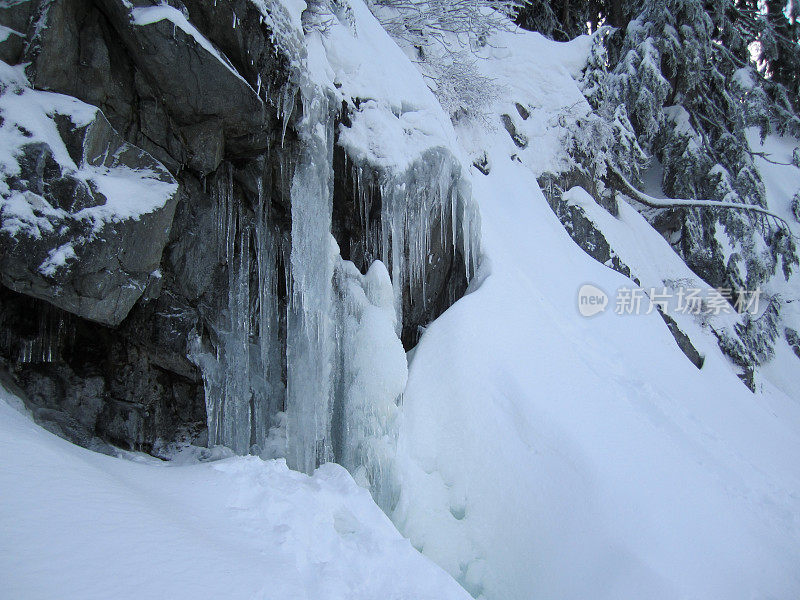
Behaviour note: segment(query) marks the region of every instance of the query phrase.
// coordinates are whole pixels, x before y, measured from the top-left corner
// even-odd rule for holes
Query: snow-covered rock
[[[569,186],[551,206],[539,186],[541,176],[570,168],[565,133],[591,110],[576,82],[586,61],[589,38],[558,45],[536,34],[503,30],[478,49],[475,70],[498,89],[481,120],[450,119],[414,64],[414,47],[391,40],[362,0],[314,3],[262,0],[98,1],[60,0],[40,3],[25,32],[30,93],[56,95],[75,108],[97,105],[117,131],[165,165],[182,189],[156,285],[116,328],[102,328],[37,304],[31,315],[25,297],[0,288],[0,350],[36,419],[78,442],[114,453],[95,436],[176,459],[168,466],[142,454],[119,453],[133,461],[90,454],[41,431],[0,403],[0,485],[13,491],[1,515],[0,572],[14,594],[27,597],[137,596],[281,598],[465,598],[463,591],[411,549],[355,483],[368,488],[409,542],[475,596],[486,600],[690,598],[709,600],[793,599],[799,595],[800,423],[795,351],[800,324],[785,321],[784,343],[748,391],[714,339],[726,319],[662,318],[645,295],[640,315],[616,315],[613,302],[589,320],[577,311],[577,291],[587,283],[610,296],[621,287],[695,285],[708,290],[630,203],[600,206],[585,189]],[[769,177],[772,209],[792,217],[784,168]],[[63,242],[41,259],[46,274],[77,262],[78,249]],[[787,140],[768,141],[786,163]],[[798,294],[793,280],[775,292]],[[232,456],[249,452],[278,460]]]
[[[2,197],[0,236],[2,282],[9,288],[47,301],[71,313],[107,325],[119,325],[147,288],[160,282],[157,272],[177,201],[178,184],[169,172],[146,152],[124,141],[97,108],[63,95],[30,89],[20,70],[0,62],[0,193]]]

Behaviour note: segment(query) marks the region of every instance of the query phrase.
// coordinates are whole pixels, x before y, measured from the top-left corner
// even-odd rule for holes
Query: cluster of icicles
[[[291,242],[269,221],[266,199],[260,189],[255,219],[246,217],[240,204],[234,200],[232,178],[220,178],[216,190],[220,243],[229,272],[227,307],[222,313],[215,354],[201,353],[192,356],[203,372],[209,431],[209,445],[225,445],[239,454],[255,453],[267,457],[285,457],[290,467],[310,474],[320,463],[335,460],[350,470],[385,507],[395,494],[385,468],[394,451],[395,423],[407,376],[407,360],[401,341],[403,291],[424,286],[426,264],[431,249],[430,216],[452,219],[452,239],[438,241],[460,247],[465,258],[468,279],[475,270],[477,220],[453,158],[443,152],[439,160],[375,183],[356,165],[353,170],[365,255],[376,258],[364,274],[342,256],[331,232],[333,204],[333,115],[326,95],[310,88],[303,91],[303,118],[298,127],[302,150],[291,184]],[[370,224],[372,185],[380,185],[380,222]]]

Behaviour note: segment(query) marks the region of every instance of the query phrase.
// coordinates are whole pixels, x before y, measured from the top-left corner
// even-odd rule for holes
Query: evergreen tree
[[[649,207],[645,214],[655,222],[679,222],[680,238],[673,246],[693,270],[712,285],[739,291],[763,287],[779,270],[787,278],[798,261],[795,245],[786,223],[768,212],[765,191],[747,137],[747,128],[757,128],[763,137],[771,132],[800,136],[798,88],[800,81],[800,0],[531,0],[517,12],[516,23],[556,40],[568,40],[588,32],[595,32],[595,44],[582,80],[583,90],[594,112],[578,120],[568,133],[574,174],[601,204],[613,210],[616,190]],[[721,334],[719,343],[739,364],[751,366],[768,358],[777,330],[780,302],[770,302],[770,318],[762,322],[743,316],[746,326],[737,328],[733,339]],[[658,201],[637,190],[642,172],[653,159],[663,166],[663,192],[675,200]]]
[[[638,4],[639,10],[626,26],[599,37],[608,51],[603,59],[591,61],[584,77],[584,92],[597,113],[610,122],[624,105],[637,145],[663,166],[663,191],[674,199],[700,199],[737,206],[767,209],[765,190],[745,135],[747,127],[759,127],[764,135],[772,130],[793,130],[798,122],[785,85],[775,77],[763,78],[751,61],[749,46],[755,34],[742,25],[750,23],[748,14],[730,0],[652,0]],[[760,288],[774,275],[779,264],[787,278],[797,261],[794,243],[784,227],[769,226],[761,212],[723,208],[703,209],[681,209],[680,240],[674,246],[691,268],[712,285],[737,290]],[[637,173],[621,168],[630,155],[630,142],[620,154],[610,160],[606,186],[619,189],[637,201],[645,197],[630,186]],[[748,352],[753,363],[768,357],[774,336],[753,326],[736,331]],[[647,213],[654,221],[663,218],[663,210]]]
[[[796,0],[766,0],[764,4],[766,9],[766,14],[761,14],[761,26],[762,32],[759,39],[761,47],[760,57],[766,68],[766,73],[769,78],[785,87],[796,109],[800,91],[800,2]]]
[[[602,24],[617,27],[625,27],[632,14],[632,3],[625,0],[530,0],[521,7],[516,18],[517,24],[526,29],[539,32],[546,36],[559,41],[565,41],[598,29]]]

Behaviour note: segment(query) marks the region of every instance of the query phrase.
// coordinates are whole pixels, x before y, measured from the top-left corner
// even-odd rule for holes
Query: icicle
[[[479,235],[477,216],[468,191],[463,189],[466,184],[461,180],[459,167],[452,158],[445,154],[427,157],[401,174],[393,176],[382,175],[379,184],[381,200],[381,225],[372,233],[367,219],[369,200],[363,198],[370,178],[368,167],[358,166],[353,167],[353,177],[364,229],[365,255],[381,259],[390,268],[391,278],[394,283],[395,305],[398,317],[398,334],[402,325],[403,298],[405,293],[412,305],[421,304],[423,311],[427,309],[427,289],[426,273],[430,265],[434,239],[443,249],[449,245],[451,251],[463,250],[466,279],[471,279],[477,264],[477,253],[479,246],[475,241]],[[438,238],[433,238],[433,228],[438,218]]]
[[[294,110],[294,107],[296,91],[292,86],[286,86],[279,100],[279,104],[278,111],[282,121],[281,147],[283,147],[288,124]],[[305,115],[304,118],[308,118]]]
[[[263,182],[260,178],[258,184],[258,198],[256,222],[256,255],[258,278],[258,292],[257,296],[259,347],[259,370],[258,385],[254,385],[253,410],[253,426],[254,442],[260,452],[266,452],[271,429],[280,426],[275,420],[283,405],[283,388],[281,380],[282,362],[280,355],[281,348],[277,285],[278,247],[277,235],[269,219],[268,202],[264,199]],[[268,455],[273,458],[277,453],[269,450]],[[286,451],[282,448],[281,455]]]
[[[250,418],[250,380],[249,376],[250,298],[249,282],[250,262],[250,227],[244,222],[241,205],[237,203],[237,210],[230,229],[228,262],[229,280],[229,303],[228,308],[230,329],[227,333],[225,346],[226,362],[223,423],[223,443],[233,449],[236,453],[243,454],[250,450],[251,423]]]
[[[287,461],[290,467],[309,473],[319,464],[331,459],[332,363],[335,346],[335,333],[332,322],[332,286],[335,244],[331,235],[332,203],[333,119],[329,113],[328,100],[320,91],[309,87],[302,90],[303,116],[299,129],[304,148],[291,185],[292,238],[290,255],[291,289],[287,318]]]
[[[250,449],[251,425],[250,356],[249,346],[250,330],[250,226],[245,217],[242,206],[234,199],[232,174],[229,166],[217,182],[216,189],[217,213],[217,238],[228,269],[228,288],[227,307],[220,316],[218,327],[219,343],[215,349],[216,358],[195,351],[193,358],[200,366],[203,374],[209,433],[209,445],[225,445],[238,454],[246,454]]]
[[[60,359],[63,349],[71,347],[74,330],[71,320],[67,319],[61,311],[50,308],[46,305],[41,306],[38,321],[38,331],[35,337],[23,340],[16,359],[21,363],[36,364],[52,363]]]

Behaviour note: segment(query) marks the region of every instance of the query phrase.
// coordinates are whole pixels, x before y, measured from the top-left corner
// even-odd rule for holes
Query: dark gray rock
[[[218,119],[211,119],[202,122],[184,127],[181,130],[189,150],[189,166],[202,175],[206,175],[215,171],[223,160],[225,149],[225,140],[222,121]]]
[[[217,242],[219,236],[216,211],[217,207],[210,195],[205,193],[198,181],[186,177],[184,185],[186,195],[191,201],[181,202],[176,212],[175,222],[175,231],[182,233],[175,236],[166,252],[167,260],[174,277],[174,284],[177,294],[193,302],[209,291],[220,257]]]
[[[30,18],[36,4],[35,0],[0,0],[0,23],[9,28],[24,34],[28,29]]]
[[[511,116],[507,114],[501,115],[501,120],[504,126],[515,145],[520,148],[526,148],[528,144],[528,140],[526,136],[518,131]]]
[[[685,355],[698,369],[702,368],[705,360],[692,343],[690,338],[680,328],[673,318],[664,312],[658,305],[657,310],[664,321],[667,325],[676,342],[681,350]]]
[[[133,315],[120,328],[112,329],[73,316],[39,301],[0,288],[0,325],[4,334],[0,339],[0,348],[8,374],[5,379],[0,368],[0,379],[5,387],[21,398],[36,421],[54,433],[82,446],[107,453],[114,453],[107,441],[125,448],[148,451],[160,440],[170,440],[187,428],[200,432],[205,424],[205,412],[202,383],[196,369],[186,360],[180,337],[187,334],[176,323],[187,327],[193,316],[166,312],[177,308],[164,302],[145,305],[169,323],[158,329],[140,329],[149,317],[146,311]]]
[[[549,204],[573,240],[588,254],[599,262],[628,277],[632,277],[630,268],[623,263],[594,222],[588,217],[582,207],[564,201],[559,194],[548,197]]]
[[[96,10],[91,0],[32,0],[28,3],[37,7],[28,34],[30,43],[22,60],[28,63],[26,73],[32,85],[38,89],[54,91],[72,96],[100,108],[117,131],[126,131],[134,119],[133,68],[130,58],[119,45],[112,43],[115,35],[104,15]]]
[[[159,6],[156,2],[137,1],[131,10],[118,0],[97,0],[130,55],[138,70],[147,78],[150,85],[158,91],[159,99],[179,125],[193,125],[203,120],[219,119],[227,137],[244,137],[269,126],[266,108],[252,87],[239,75],[223,53],[212,47],[191,24],[187,26],[188,32],[183,30],[180,10],[174,8],[175,22],[165,19],[149,23],[136,24],[133,16],[137,11]]]
[[[26,34],[28,30],[30,18],[35,4],[32,0],[0,0],[0,24],[6,28],[0,35],[0,60],[10,64],[16,64],[20,62],[26,43]]]
[[[154,280],[166,244],[177,198],[177,184],[168,171],[148,154],[126,142],[117,133],[98,110],[93,121],[75,126],[70,115],[52,115],[70,156],[80,171],[54,160],[54,149],[39,140],[20,147],[19,175],[9,179],[8,197],[24,197],[31,206],[41,204],[51,207],[32,225],[13,233],[14,214],[3,212],[4,228],[0,235],[0,279],[9,288],[47,301],[77,315],[103,324],[118,325]],[[102,213],[109,200],[97,187],[109,173],[143,178],[163,185],[159,188],[135,187],[130,193],[152,193],[154,209],[134,217]],[[14,115],[4,113],[3,129],[14,127]],[[140,202],[143,198],[125,198],[125,204]]]
[[[800,358],[800,335],[793,329],[787,327],[784,331],[785,338],[787,342],[794,352],[797,357]]]
[[[299,39],[290,23],[290,16],[279,2],[265,2],[269,12],[269,21],[265,20],[251,0],[218,0],[214,4],[203,0],[184,0],[184,5],[192,22],[225,54],[254,89],[258,89],[260,80],[263,95],[268,97],[271,91],[282,89],[288,82],[289,62],[302,56],[305,52],[304,41]],[[275,24],[275,30],[271,29],[269,23]]]
[[[179,376],[188,382],[201,383],[200,374],[195,366],[187,357],[187,349],[195,332],[200,326],[200,315],[197,309],[183,299],[172,293],[166,293],[149,302],[137,305],[129,317],[119,328],[120,337],[130,341],[138,350],[129,352],[129,357],[146,354],[148,363],[162,370]],[[131,358],[127,358],[120,363],[129,363]]]

